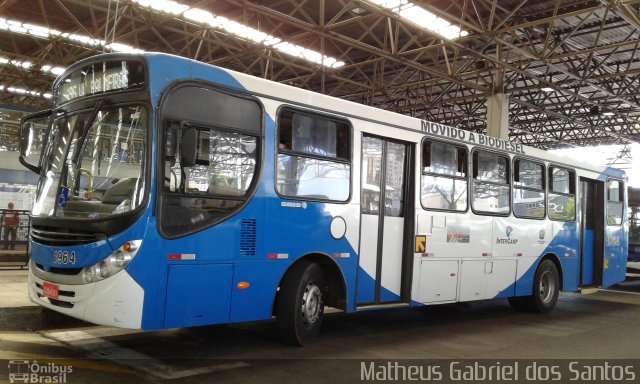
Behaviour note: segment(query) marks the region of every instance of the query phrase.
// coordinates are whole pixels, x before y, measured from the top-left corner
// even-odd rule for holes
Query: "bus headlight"
[[[83,269],[82,274],[83,281],[86,283],[90,283],[93,279],[93,269],[90,267]]]
[[[143,240],[132,240],[125,243],[106,258],[90,267],[85,267],[82,272],[82,278],[85,283],[90,283],[102,280],[114,275],[126,267],[135,256]]]
[[[108,261],[102,261],[98,269],[99,275],[101,278],[105,278],[108,277],[110,272],[109,263],[106,262]]]

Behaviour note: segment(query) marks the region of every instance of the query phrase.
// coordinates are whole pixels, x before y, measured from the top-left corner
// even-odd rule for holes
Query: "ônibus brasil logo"
[[[9,383],[48,384],[52,383],[61,384],[67,383],[67,375],[73,372],[73,368],[69,365],[61,365],[54,363],[38,363],[37,361],[19,360],[12,360],[8,362]]]

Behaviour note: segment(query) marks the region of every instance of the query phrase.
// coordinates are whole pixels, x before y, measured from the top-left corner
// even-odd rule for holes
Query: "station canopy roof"
[[[156,51],[174,54],[360,103],[485,134],[487,98],[495,93],[504,93],[509,99],[510,140],[545,149],[603,144],[629,144],[638,141],[640,129],[640,54],[639,1],[491,0],[266,0],[256,1],[224,0],[55,0],[5,0],[0,2],[0,106],[40,109],[50,107],[52,81],[67,65],[101,52],[136,51]]]

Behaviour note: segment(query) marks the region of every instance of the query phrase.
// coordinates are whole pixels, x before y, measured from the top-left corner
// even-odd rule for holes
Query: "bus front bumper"
[[[29,297],[32,302],[60,313],[96,324],[124,328],[137,329],[141,328],[144,294],[142,287],[124,270],[104,280],[88,284],[61,284],[50,281],[46,276],[51,274],[39,270],[33,271],[38,268],[30,264],[28,283]],[[52,284],[57,288],[57,299],[44,296],[45,283],[50,288]]]

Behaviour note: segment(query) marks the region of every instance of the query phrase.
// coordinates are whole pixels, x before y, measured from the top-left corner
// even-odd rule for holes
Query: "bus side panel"
[[[598,177],[599,180],[605,183],[605,192],[604,196],[605,202],[604,223],[605,227],[602,283],[603,288],[609,287],[615,284],[625,280],[628,254],[628,217],[627,213],[628,205],[628,197],[626,191],[623,203],[623,211],[621,225],[609,225],[608,199],[606,187],[611,175],[615,175],[613,180],[624,180],[624,172],[614,168],[607,167],[605,172]]]
[[[347,311],[354,311],[353,297],[355,297],[356,273],[358,258],[356,251],[359,235],[358,206],[349,204],[335,204],[307,201],[302,201],[278,199],[269,199],[268,204],[268,217],[264,235],[264,258],[268,255],[275,255],[289,265],[299,258],[311,254],[329,258],[337,265],[346,284]],[[332,225],[341,221],[345,223],[346,231],[343,236],[335,239],[332,235]],[[273,295],[283,273],[273,272],[275,280]],[[278,262],[278,259],[271,259],[271,263]]]
[[[556,255],[562,268],[559,272],[563,277],[562,291],[576,291],[578,287],[579,261],[578,255],[579,249],[579,241],[576,222],[552,222],[553,232],[553,238],[551,242],[539,256],[538,260],[545,255],[550,254]],[[533,263],[526,271],[516,282],[516,296],[522,296],[531,295],[532,291],[534,277],[539,261]]]
[[[233,271],[233,264],[194,264],[190,265],[170,265],[167,289],[167,302],[165,311],[164,328],[170,328],[227,323],[229,319],[231,296],[231,283]]]
[[[163,254],[160,246],[161,240],[156,231],[156,218],[151,215],[151,209],[147,207],[147,212],[133,225],[128,229],[110,238],[109,241],[114,249],[121,246],[124,242],[139,239],[144,239],[136,256],[125,269],[131,276],[144,290],[144,297],[141,328],[145,330],[160,329],[162,325],[163,310],[158,309],[164,307],[164,301],[166,282],[166,276],[164,272],[164,263],[157,258]],[[150,192],[152,197],[154,188],[152,183]],[[153,204],[153,197],[149,204]]]
[[[289,260],[282,259],[257,261],[255,260],[238,262],[235,266],[234,280],[232,286],[232,301],[229,322],[240,322],[260,320],[265,320],[271,318],[273,302],[275,294],[279,281],[278,277],[284,274],[289,264]],[[238,289],[238,283],[245,282],[250,285],[245,289]]]
[[[497,286],[498,292],[487,290],[487,298],[502,298],[517,295],[515,282],[519,276],[525,275],[532,265],[536,264],[540,256],[545,254],[545,250],[553,239],[552,232],[552,223],[548,220],[533,220],[529,219],[494,217],[492,257],[497,258],[495,262],[498,269],[489,276],[494,283],[503,280],[507,288],[502,289],[501,284]],[[506,284],[510,279],[512,284]],[[513,260],[513,264],[506,262]],[[512,264],[512,268],[507,267]]]
[[[604,289],[626,279],[626,270],[628,242],[627,236],[623,236],[623,226],[607,225],[605,230],[604,253],[603,277],[602,286]]]

